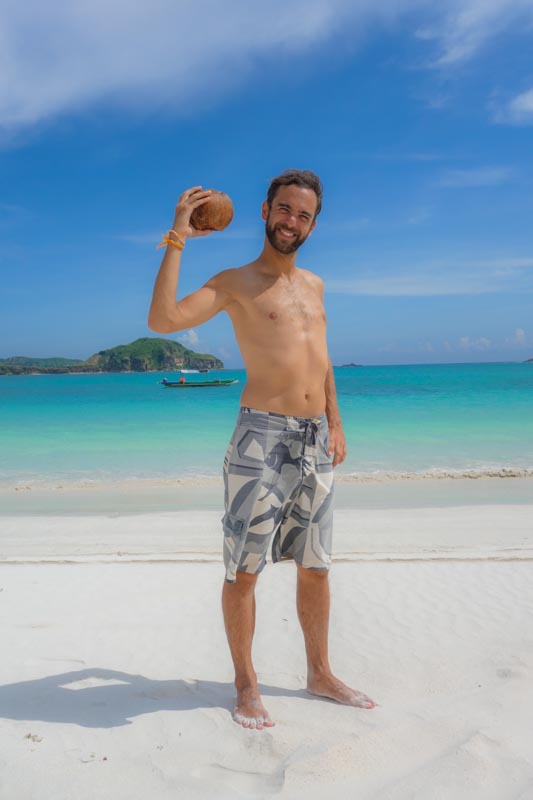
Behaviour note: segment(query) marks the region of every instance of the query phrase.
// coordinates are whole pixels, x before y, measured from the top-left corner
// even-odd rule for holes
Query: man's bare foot
[[[377,704],[370,698],[361,692],[350,688],[331,674],[323,676],[316,676],[308,679],[307,691],[313,695],[326,697],[346,705],[355,706],[369,709],[374,708]]]
[[[237,692],[237,699],[233,715],[234,721],[246,728],[249,728],[261,730],[265,727],[271,727],[275,725],[271,720],[268,713],[262,704],[258,688],[256,687],[248,687]]]

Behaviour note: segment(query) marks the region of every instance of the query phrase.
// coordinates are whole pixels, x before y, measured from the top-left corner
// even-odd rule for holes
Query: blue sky
[[[438,5],[427,0],[271,1],[268,5],[208,0],[123,3],[65,2],[48,6],[7,2],[0,13],[0,355],[88,357],[98,350],[154,334],[145,324],[161,253],[155,246],[172,221],[174,205],[184,187],[200,184],[229,192],[235,204],[235,219],[227,231],[188,243],[182,263],[179,297],[196,289],[214,272],[252,260],[262,247],[264,229],[259,210],[270,178],[287,167],[313,168],[325,184],[324,206],[314,233],[300,251],[298,265],[317,271],[325,281],[329,348],[333,363],[384,364],[522,360],[533,357],[533,61],[533,4],[528,0],[445,0]],[[229,319],[223,313],[202,327],[170,336],[198,350],[218,354],[229,368],[243,366]]]

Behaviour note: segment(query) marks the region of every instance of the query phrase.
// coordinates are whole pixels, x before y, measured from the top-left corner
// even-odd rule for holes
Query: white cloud
[[[525,345],[526,343],[526,337],[524,329],[520,328],[517,328],[515,332],[515,340],[517,344],[521,345]]]
[[[533,116],[533,88],[520,94],[513,99],[510,104],[511,111],[518,115],[523,114]]]
[[[459,345],[461,349],[468,350],[488,350],[491,346],[491,340],[487,338],[483,337],[478,338],[473,340],[466,336],[459,339]]]
[[[494,108],[494,120],[499,123],[521,125],[533,124],[533,88],[516,95],[506,105]],[[492,106],[497,105],[492,100]]]
[[[199,344],[200,340],[199,336],[194,329],[189,329],[179,336],[177,338],[179,342],[188,348],[193,349]]]
[[[519,26],[531,25],[533,21],[533,6],[530,0],[448,0],[435,5],[441,12],[441,19],[416,31],[418,38],[425,40],[436,40],[441,52],[434,62],[435,67],[448,67],[459,64],[474,56],[489,40]]]
[[[462,262],[450,257],[448,262],[440,261],[402,271],[392,272],[389,266],[381,268],[362,268],[350,266],[352,273],[356,268],[359,275],[354,278],[330,278],[325,280],[325,291],[330,294],[340,294],[370,296],[422,296],[473,295],[500,292],[533,292],[533,258],[492,259]]]
[[[509,182],[513,176],[512,168],[501,166],[485,167],[474,169],[457,169],[449,170],[442,174],[438,180],[436,185],[447,188],[461,188],[497,186]]]
[[[297,52],[331,35],[338,23],[334,11],[317,0],[289,4],[275,0],[268,7],[255,8],[245,0],[234,0],[223,7],[215,0],[138,0],[134,7],[124,0],[79,0],[75,3],[59,0],[44,5],[34,1],[24,5],[8,1],[0,19],[0,120],[6,125],[35,122],[54,114],[85,107],[101,100],[133,106],[165,105],[178,109],[198,102],[199,92],[212,96],[241,82],[264,55]],[[344,0],[336,0],[341,10],[349,4]]]
[[[214,353],[222,358],[227,360],[231,358],[232,354],[229,350],[225,348],[220,346],[220,347],[214,349]]]
[[[222,4],[217,0],[139,0],[133,5],[125,0],[55,0],[51,2],[4,0],[0,13],[0,124],[6,128],[37,123],[61,114],[80,111],[100,103],[127,108],[157,108],[160,112],[191,113],[198,105],[211,103],[281,58],[310,55],[342,35],[357,43],[382,28],[389,29],[400,20],[414,23],[414,15],[422,23],[418,36],[435,43],[434,63],[444,68],[473,57],[490,39],[513,27],[521,29],[533,20],[533,8],[530,0],[444,0],[439,4],[425,0],[330,0],[327,4],[320,0],[271,0],[268,4],[237,0]]]
[[[520,347],[524,347],[528,345],[527,338],[524,328],[517,328],[514,333],[514,336],[505,340],[507,344],[514,345]]]

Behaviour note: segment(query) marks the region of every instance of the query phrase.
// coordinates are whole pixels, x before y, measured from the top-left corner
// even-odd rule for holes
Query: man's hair
[[[272,203],[280,186],[296,185],[305,188],[310,188],[315,192],[317,199],[317,205],[315,213],[315,217],[319,215],[322,205],[322,201],[323,189],[321,181],[315,173],[309,170],[288,169],[273,179],[270,184],[267,194],[267,202],[270,209]]]

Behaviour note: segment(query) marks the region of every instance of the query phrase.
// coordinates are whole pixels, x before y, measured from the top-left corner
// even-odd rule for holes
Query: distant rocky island
[[[347,363],[349,364],[338,365],[338,368],[353,367],[360,367],[363,365],[352,363]]]
[[[65,358],[36,358],[16,356],[0,360],[0,374],[42,374],[139,372],[185,369],[224,369],[223,362],[213,355],[198,353],[177,342],[160,338],[145,337],[138,339],[131,343],[100,351],[84,361]]]

